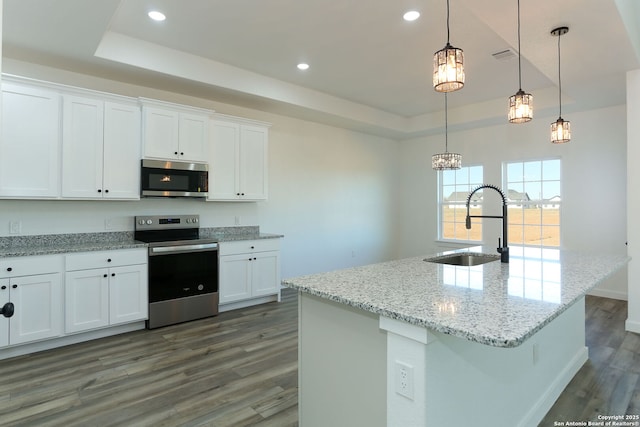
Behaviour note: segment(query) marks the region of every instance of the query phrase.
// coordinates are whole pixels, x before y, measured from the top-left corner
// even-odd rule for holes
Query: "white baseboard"
[[[627,301],[628,297],[627,292],[602,289],[595,288],[588,292],[588,295],[613,299]]]
[[[588,359],[588,348],[585,346],[575,354],[569,364],[567,364],[555,381],[552,382],[547,389],[535,403],[530,410],[520,422],[517,426],[524,427],[538,425],[548,412],[565,388]]]
[[[631,320],[627,319],[625,323],[625,329],[630,332],[639,333],[640,333],[640,321]]]

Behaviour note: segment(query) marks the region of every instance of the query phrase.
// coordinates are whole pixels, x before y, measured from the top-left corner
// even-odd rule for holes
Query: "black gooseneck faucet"
[[[501,254],[501,263],[509,263],[508,233],[507,198],[503,192],[496,186],[489,184],[483,184],[474,189],[469,195],[466,202],[467,215],[465,223],[466,229],[471,229],[471,218],[497,218],[502,219],[502,224],[503,228],[502,233],[502,246],[501,243],[500,238],[498,238],[498,245],[497,252]],[[478,191],[485,188],[489,188],[498,192],[502,198],[503,204],[503,216],[474,215],[470,215],[470,204],[472,196]]]

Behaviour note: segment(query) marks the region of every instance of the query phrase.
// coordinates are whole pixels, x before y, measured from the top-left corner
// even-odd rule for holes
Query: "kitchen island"
[[[371,426],[534,426],[541,420],[574,375],[588,358],[584,327],[584,296],[590,289],[625,265],[630,259],[623,255],[580,254],[557,250],[512,247],[510,264],[494,262],[469,267],[426,262],[447,253],[398,260],[285,280],[283,285],[299,290],[299,418],[301,427],[336,425]],[[455,252],[494,253],[495,249],[476,247]]]

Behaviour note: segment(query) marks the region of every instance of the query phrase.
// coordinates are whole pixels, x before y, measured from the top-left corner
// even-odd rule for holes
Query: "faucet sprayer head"
[[[469,215],[466,216],[465,225],[466,229],[471,229],[471,219]]]

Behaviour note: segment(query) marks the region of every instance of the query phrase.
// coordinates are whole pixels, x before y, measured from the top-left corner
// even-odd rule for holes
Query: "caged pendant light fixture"
[[[559,114],[559,119],[555,122],[551,123],[551,142],[555,144],[566,143],[570,141],[571,137],[571,131],[570,122],[563,120],[562,115],[561,81],[560,64],[560,36],[565,34],[569,31],[569,27],[558,27],[551,31],[551,35],[558,37],[558,76]]]
[[[448,111],[447,94],[445,91],[445,153],[434,154],[432,157],[432,169],[437,170],[451,170],[460,169],[462,165],[461,158],[461,154],[453,153],[448,152]]]
[[[458,90],[464,86],[465,79],[464,68],[464,57],[463,50],[452,46],[449,41],[450,30],[449,27],[449,0],[447,0],[447,42],[444,48],[438,51],[434,54],[433,67],[433,83],[434,89],[438,92],[450,92]]]
[[[518,18],[517,22],[518,40],[518,62],[519,84],[519,89],[517,93],[509,98],[508,102],[509,106],[508,115],[508,121],[511,123],[525,123],[531,120],[533,116],[533,99],[532,95],[524,92],[521,87],[521,57],[520,34],[520,0],[517,1]]]

